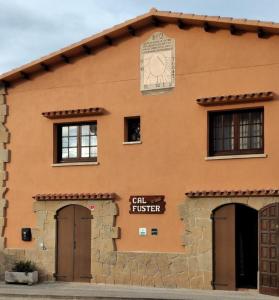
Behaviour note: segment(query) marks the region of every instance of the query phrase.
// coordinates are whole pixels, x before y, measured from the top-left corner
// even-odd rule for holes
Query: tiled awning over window
[[[273,99],[274,97],[274,93],[270,91],[268,92],[264,92],[245,94],[233,95],[221,96],[211,97],[201,98],[196,100],[199,105],[204,106],[222,105],[229,104],[247,103],[252,102],[268,101]]]
[[[256,197],[277,196],[279,196],[279,189],[257,189],[253,190],[231,190],[217,191],[190,191],[184,194],[188,197],[191,198],[200,198],[205,197],[203,198],[216,197],[247,197],[251,196]]]
[[[115,200],[116,198],[116,194],[114,193],[73,193],[65,194],[60,193],[56,194],[38,194],[32,197],[36,200],[39,201],[59,200],[57,201],[70,200]]]
[[[105,113],[105,110],[102,108],[97,107],[95,108],[76,109],[57,111],[43,112],[42,115],[47,118],[52,119],[66,118],[79,117],[88,116],[101,115]]]

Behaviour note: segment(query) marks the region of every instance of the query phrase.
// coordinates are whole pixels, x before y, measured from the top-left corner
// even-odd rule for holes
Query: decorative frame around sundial
[[[166,89],[170,89],[175,87],[175,39],[167,37],[164,33],[160,32],[155,32],[148,40],[141,45],[140,54],[140,69],[141,81],[140,88],[142,92],[155,91],[161,91]]]

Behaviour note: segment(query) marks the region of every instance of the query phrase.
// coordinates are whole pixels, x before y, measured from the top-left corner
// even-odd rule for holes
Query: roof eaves
[[[191,26],[203,26],[205,22],[209,22],[211,26],[215,26],[221,29],[230,29],[231,25],[237,26],[239,29],[247,31],[256,32],[260,29],[265,32],[268,32],[272,34],[279,34],[279,24],[272,22],[266,22],[255,20],[237,19],[226,17],[189,14],[185,14],[180,12],[160,11],[153,8],[149,12],[114,26],[99,33],[84,39],[78,42],[45,56],[5,73],[0,76],[0,81],[5,83],[22,78],[22,71],[28,75],[40,70],[46,70],[49,66],[61,61],[61,55],[67,56],[67,54],[76,54],[81,52],[84,45],[90,45],[99,46],[105,43],[105,36],[114,39],[122,36],[126,28],[127,33],[132,33],[129,27],[136,30],[152,22],[152,17],[157,17],[160,21],[170,23],[178,23],[179,20],[183,20],[187,24]]]
[[[129,26],[136,23],[148,18],[152,16],[151,11],[145,14],[129,20],[102,31],[96,34],[86,38],[78,42],[62,48],[56,51],[42,57],[29,63],[23,65],[10,71],[0,74],[0,81],[5,81],[5,80],[9,81],[10,77],[14,75],[23,71],[28,72],[28,70],[36,65],[44,64],[48,65],[48,62],[64,54],[65,56],[69,52],[77,48],[92,42],[102,38],[116,32],[116,31],[124,28]]]

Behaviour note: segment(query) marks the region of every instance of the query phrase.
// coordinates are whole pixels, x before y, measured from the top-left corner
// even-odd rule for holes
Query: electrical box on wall
[[[22,240],[25,241],[31,241],[32,239],[32,237],[31,228],[22,228],[21,232],[22,236]]]
[[[151,231],[151,235],[158,235],[158,229],[156,228],[152,228]]]

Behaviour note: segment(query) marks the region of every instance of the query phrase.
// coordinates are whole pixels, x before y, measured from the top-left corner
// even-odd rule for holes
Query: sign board
[[[142,196],[138,195],[140,196],[130,196],[129,203],[130,201],[130,209],[129,213],[132,214],[163,214],[165,211],[165,204],[166,204],[164,200],[165,196],[161,195],[154,195]]]

